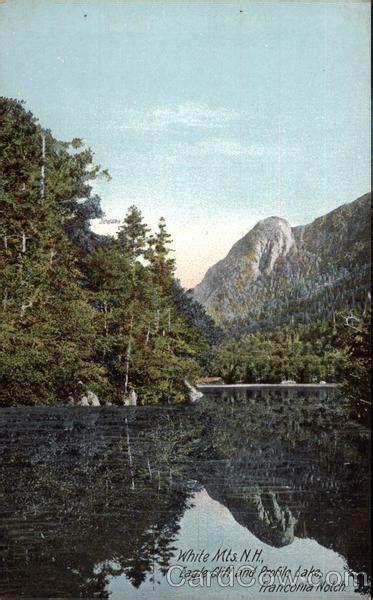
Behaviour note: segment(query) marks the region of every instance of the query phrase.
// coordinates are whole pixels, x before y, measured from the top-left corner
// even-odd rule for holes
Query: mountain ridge
[[[308,224],[292,227],[284,218],[272,216],[259,221],[248,233],[235,243],[224,258],[208,269],[203,279],[193,290],[193,296],[217,322],[222,323],[242,319],[249,319],[253,329],[271,325],[276,319],[275,313],[280,313],[280,322],[286,322],[291,319],[303,322],[308,322],[321,317],[322,304],[329,305],[328,312],[363,302],[363,297],[369,287],[370,243],[370,210],[371,196],[369,192],[350,203],[344,204]],[[312,306],[314,301],[320,306]]]

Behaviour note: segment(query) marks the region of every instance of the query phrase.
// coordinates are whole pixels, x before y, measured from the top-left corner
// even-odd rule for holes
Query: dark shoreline
[[[285,389],[292,388],[290,389],[311,388],[321,389],[330,388],[338,388],[342,387],[342,384],[334,383],[319,384],[317,383],[307,383],[285,384],[268,384],[245,384],[200,384],[196,385],[197,389],[203,390],[206,389],[223,389],[232,388],[245,389],[249,389],[272,388]]]
[[[73,409],[75,413],[79,409],[84,412],[88,409],[99,411],[104,409],[108,411],[111,409],[123,411],[123,409],[135,410],[141,408],[145,408],[153,410],[159,410],[160,408],[175,409],[182,407],[190,406],[203,399],[203,397],[194,402],[183,402],[175,404],[140,404],[132,406],[105,405],[97,406],[70,406],[66,404],[40,405],[27,405],[29,404],[18,405],[0,406],[0,412],[5,410],[26,409],[55,409],[59,410],[64,409]],[[312,389],[337,389],[342,388],[342,384],[334,383],[319,384],[305,383],[298,383],[296,384],[196,384],[195,387],[203,393],[205,391],[225,390],[234,389],[240,390],[251,389],[255,390],[266,389],[289,390]]]

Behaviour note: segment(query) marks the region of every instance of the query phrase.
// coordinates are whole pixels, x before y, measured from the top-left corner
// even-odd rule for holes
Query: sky
[[[102,0],[0,0],[0,95],[22,99],[43,125],[61,139],[83,138],[94,151],[96,161],[109,170],[112,180],[94,185],[108,218],[123,218],[129,206],[136,203],[150,226],[155,227],[160,216],[165,216],[173,241],[178,275],[185,287],[195,286],[209,266],[224,257],[232,245],[261,219],[275,214],[288,220],[291,225],[304,224],[370,190],[370,57],[369,2],[279,1],[160,0],[156,1]],[[94,230],[104,233],[113,232],[117,226],[93,224]]]

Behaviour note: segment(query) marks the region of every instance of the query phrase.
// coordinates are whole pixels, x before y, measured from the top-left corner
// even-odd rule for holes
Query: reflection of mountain
[[[258,448],[243,451],[237,456],[220,465],[221,473],[219,477],[207,475],[205,486],[210,496],[228,508],[237,522],[244,526],[263,542],[272,546],[281,547],[292,542],[294,538],[294,531],[298,518],[298,511],[293,515],[294,508],[291,504],[291,494],[287,492],[288,484],[294,483],[285,478],[280,482],[277,474],[279,461],[284,466],[286,458],[279,445],[274,443],[275,448],[268,449]],[[288,467],[293,462],[288,457]],[[249,476],[255,471],[254,477]]]
[[[219,403],[212,401],[214,408],[207,411],[209,419],[205,429],[210,432],[210,447],[205,449],[206,461],[201,461],[202,469],[200,476],[210,496],[226,506],[238,522],[252,532],[262,541],[272,546],[280,547],[291,543],[294,537],[315,539],[322,545],[337,552],[346,558],[348,566],[355,571],[370,573],[368,532],[369,528],[369,446],[367,437],[344,425],[342,400],[338,393],[323,392],[321,397],[305,391],[297,395],[284,391],[280,400],[277,392],[257,392],[254,412],[252,401],[248,401],[245,393],[225,391]],[[231,447],[227,457],[228,443]]]
[[[211,396],[193,407],[164,408],[102,409],[29,408],[3,409],[0,418],[0,442],[2,493],[1,553],[6,569],[0,573],[0,595],[50,597],[58,592],[61,597],[105,597],[108,578],[122,574],[136,587],[153,574],[155,564],[165,570],[172,555],[181,517],[187,508],[192,492],[192,479],[205,487],[210,495],[228,508],[236,520],[269,545],[280,547],[292,542],[293,536],[314,538],[321,544],[344,555],[350,567],[359,571],[367,569],[367,485],[363,475],[367,472],[366,442],[362,436],[347,429],[340,397],[324,390],[321,396],[302,395],[287,391],[247,395],[224,393],[218,397]]]
[[[310,452],[301,457],[293,450],[275,443],[271,449],[261,447],[248,450],[233,459],[227,460],[224,469],[219,478],[214,477],[210,470],[206,477],[206,489],[211,497],[227,507],[237,522],[244,526],[263,542],[275,547],[281,547],[290,544],[295,537],[316,539],[323,546],[333,550],[345,557],[350,568],[358,572],[363,571],[369,573],[369,541],[366,533],[369,529],[369,518],[367,508],[369,504],[369,481],[361,482],[363,468],[357,472],[350,468],[343,467],[343,456],[339,456],[338,464],[334,464]],[[364,466],[368,470],[368,454]],[[307,470],[306,461],[310,464]]]
[[[291,543],[294,538],[294,527],[297,521],[288,507],[282,508],[281,507],[275,493],[271,490],[262,490],[259,488],[253,488],[241,489],[238,496],[236,490],[232,490],[230,494],[221,493],[218,489],[207,486],[206,488],[211,498],[218,501],[227,507],[237,522],[245,527],[249,530],[260,540],[274,547],[281,547]]]

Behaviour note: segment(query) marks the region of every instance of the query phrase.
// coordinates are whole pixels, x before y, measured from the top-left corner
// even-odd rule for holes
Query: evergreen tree
[[[340,315],[337,323],[336,342],[346,350],[345,357],[343,379],[344,391],[350,402],[352,416],[360,422],[369,427],[371,418],[371,317],[370,302],[367,302],[363,311],[356,311],[345,312]]]
[[[118,233],[117,245],[120,255],[128,261],[130,269],[130,278],[127,282],[129,290],[129,300],[125,307],[122,303],[122,318],[120,351],[118,355],[118,370],[123,372],[123,391],[124,397],[128,394],[130,387],[134,387],[135,381],[129,381],[136,378],[136,360],[139,348],[143,343],[144,331],[146,327],[146,311],[147,273],[143,263],[147,242],[147,236],[149,229],[144,222],[141,212],[137,207],[131,206],[128,210],[126,217]]]
[[[161,217],[158,224],[158,229],[155,235],[151,236],[149,239],[149,247],[146,255],[149,261],[154,282],[158,287],[163,296],[170,296],[175,270],[175,260],[170,258],[171,250],[170,246],[172,243],[171,235],[167,232],[165,219]]]
[[[119,227],[118,236],[118,247],[121,254],[127,258],[132,263],[144,256],[147,242],[147,236],[149,229],[145,223],[144,224],[142,213],[137,207],[132,205],[128,210],[122,225]]]
[[[184,401],[186,397],[184,378],[193,378],[200,372],[196,360],[201,345],[198,339],[198,331],[189,324],[182,313],[175,304],[173,292],[174,278],[174,260],[169,257],[170,237],[166,230],[164,219],[160,219],[159,230],[154,234],[148,236],[149,230],[143,221],[141,213],[135,206],[130,208],[117,237],[107,248],[95,250],[86,260],[87,275],[93,304],[101,315],[96,321],[100,349],[98,359],[105,364],[113,388],[112,392],[119,402],[127,399],[128,394],[134,389],[142,403],[161,403]]]
[[[198,354],[201,350],[201,344],[198,331],[188,323],[185,317],[175,304],[174,292],[175,260],[170,257],[172,240],[170,235],[167,231],[165,219],[160,217],[157,233],[149,238],[148,250],[146,254],[149,264],[152,292],[153,319],[149,324],[143,373],[144,373],[142,391],[151,403],[162,402],[178,402],[185,399],[185,379],[192,377],[194,379],[200,371],[196,359]]]
[[[140,212],[135,206],[130,207],[116,238],[99,247],[88,227],[89,219],[100,215],[99,199],[92,194],[91,181],[105,172],[92,162],[92,152],[77,139],[67,143],[56,140],[50,132],[42,129],[35,118],[18,101],[1,98],[0,103],[0,197],[2,210],[0,216],[1,256],[4,267],[1,279],[0,373],[2,386],[2,403],[53,403],[62,401],[77,391],[78,382],[95,387],[109,399],[123,400],[133,388],[140,393],[143,402],[166,402],[185,399],[184,377],[193,377],[198,370],[195,360],[198,350],[193,338],[196,333],[189,327],[173,300],[174,261],[170,256],[170,239],[164,219],[160,219],[158,231],[151,236]],[[84,267],[85,288],[79,267]],[[86,260],[82,262],[82,254],[89,252]],[[69,239],[76,245],[79,255],[74,249]]]
[[[42,130],[32,115],[24,110],[21,104],[12,100],[0,99],[0,174],[1,194],[0,233],[2,238],[1,258],[4,269],[1,280],[2,311],[0,336],[1,356],[0,368],[2,403],[38,403],[63,401],[79,381],[99,381],[103,372],[90,359],[94,341],[93,314],[80,283],[80,274],[76,267],[76,256],[63,230],[64,224],[71,213],[63,208],[61,174],[56,165],[66,168],[70,175],[67,180],[75,190],[75,197],[79,195],[78,182],[81,181],[80,192],[87,192],[86,184],[88,164],[86,159],[82,159],[79,169],[74,172],[74,164],[79,163],[78,154],[69,161],[66,146],[62,153],[58,149],[59,144],[50,133]]]

